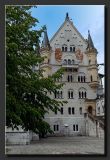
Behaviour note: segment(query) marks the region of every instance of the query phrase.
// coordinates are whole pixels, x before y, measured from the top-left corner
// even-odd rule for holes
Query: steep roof
[[[92,39],[90,33],[89,29],[88,32],[88,43],[87,50],[88,48],[91,49],[95,49]]]
[[[50,48],[50,45],[48,37],[47,30],[46,26],[45,25],[44,33],[44,37],[42,43],[42,48],[46,48],[46,47]]]
[[[50,44],[51,42],[55,37],[58,33],[63,27],[67,22],[68,21],[72,27],[77,33],[81,38],[84,42],[85,40],[85,43],[87,43],[83,36],[81,34],[73,24],[73,23],[70,19],[68,13],[66,13],[65,21],[63,23],[57,31],[50,40]]]

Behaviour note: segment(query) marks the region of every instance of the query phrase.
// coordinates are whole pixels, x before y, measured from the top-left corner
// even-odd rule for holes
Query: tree
[[[55,84],[54,78],[61,76],[63,70],[60,70],[53,75],[45,79],[42,74],[42,70],[36,71],[38,72],[33,72],[32,68],[38,64],[38,63],[42,63],[43,60],[38,53],[39,39],[43,31],[43,27],[39,30],[34,30],[31,28],[37,26],[38,20],[32,17],[30,10],[33,6],[6,6],[6,126],[14,128],[18,128],[19,124],[25,130],[32,130],[33,132],[41,134],[41,135],[51,131],[49,124],[44,121],[44,115],[50,110],[54,111],[59,110],[59,106],[65,102],[53,100],[49,95],[49,93],[54,94],[56,90],[61,88],[63,84]]]

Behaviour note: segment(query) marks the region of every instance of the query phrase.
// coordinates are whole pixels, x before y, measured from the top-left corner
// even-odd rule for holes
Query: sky
[[[98,62],[99,63],[104,63],[104,21],[104,5],[38,5],[37,8],[32,8],[31,11],[32,16],[38,19],[39,20],[39,24],[38,22],[37,25],[36,29],[40,29],[42,26],[46,25],[49,39],[49,41],[62,24],[64,22],[67,11],[68,13],[70,18],[75,26],[84,38],[87,39],[88,37],[88,30],[90,30],[90,33],[95,46],[98,52],[97,58]],[[101,66],[99,68],[100,73],[104,73],[104,68],[105,67]]]

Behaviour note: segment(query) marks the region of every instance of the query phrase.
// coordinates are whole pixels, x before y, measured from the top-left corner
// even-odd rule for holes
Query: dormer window
[[[70,46],[70,52],[75,52],[75,46]]]
[[[67,51],[67,47],[65,47],[65,53]]]
[[[62,52],[66,52],[67,50],[67,45],[64,44],[62,47]]]
[[[64,52],[64,47],[62,47],[62,51]]]

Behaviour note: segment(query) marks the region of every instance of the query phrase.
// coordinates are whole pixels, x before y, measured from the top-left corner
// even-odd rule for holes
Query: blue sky
[[[37,18],[39,21],[39,25],[38,23],[36,29],[39,29],[41,26],[46,25],[49,39],[53,38],[52,37],[62,24],[64,22],[66,14],[67,11],[69,14],[70,19],[72,19],[73,23],[78,30],[82,35],[83,37],[87,39],[88,33],[88,28],[90,31],[90,33],[92,37],[94,44],[98,51],[98,63],[103,63],[104,61],[104,5],[41,5],[39,6],[38,4],[37,8],[34,8],[30,11],[32,11],[32,16]],[[100,67],[100,72],[103,73],[104,73],[104,67]]]

